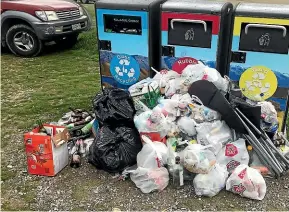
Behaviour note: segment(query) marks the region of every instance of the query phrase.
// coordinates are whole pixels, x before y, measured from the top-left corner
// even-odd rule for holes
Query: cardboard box
[[[67,142],[69,138],[67,129],[64,127],[44,124],[44,127],[51,136],[39,133],[40,128],[35,128],[30,132],[24,134],[25,149],[27,157],[27,165],[28,173],[31,174],[49,176],[54,176],[65,167],[68,163],[68,153]]]

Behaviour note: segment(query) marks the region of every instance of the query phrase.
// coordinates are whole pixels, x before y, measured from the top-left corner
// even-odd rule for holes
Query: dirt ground
[[[71,102],[75,102],[75,106],[84,106],[91,100],[84,100],[95,95],[92,83],[99,83],[94,78],[96,62],[94,52],[88,54],[83,50],[75,50],[62,53],[48,54],[42,57],[30,59],[21,59],[8,55],[2,57],[1,65],[7,69],[1,72],[1,107],[1,211],[10,211],[14,210],[29,211],[33,210],[44,211],[109,211],[115,208],[128,211],[172,211],[176,210],[187,211],[264,211],[289,211],[289,176],[284,176],[280,179],[266,179],[267,193],[263,201],[256,201],[240,197],[227,191],[223,191],[213,198],[207,198],[196,196],[191,182],[187,182],[183,190],[175,190],[170,185],[161,193],[144,194],[129,180],[118,182],[115,176],[96,169],[83,160],[83,165],[78,169],[73,169],[68,166],[55,177],[28,176],[26,169],[26,157],[24,153],[23,138],[23,132],[31,127],[35,120],[39,118],[47,120],[58,120],[62,112],[66,112]],[[257,0],[253,1],[247,0],[247,2],[289,3],[289,0]],[[69,85],[59,82],[58,77],[64,80],[71,80],[75,83],[82,81],[82,85],[74,88],[73,84]],[[86,94],[88,96],[75,94],[74,89]],[[90,49],[97,43],[88,43],[86,48]],[[48,70],[50,72],[36,74],[37,70]],[[79,47],[85,48],[85,42],[83,38]],[[93,32],[90,37],[96,40]],[[87,61],[91,61],[88,67]],[[29,72],[33,68],[37,69]],[[62,74],[57,73],[62,70]]]

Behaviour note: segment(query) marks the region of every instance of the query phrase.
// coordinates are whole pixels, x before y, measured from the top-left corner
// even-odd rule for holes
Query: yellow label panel
[[[253,66],[248,69],[242,73],[242,74],[239,81],[239,86],[243,95],[247,97],[249,99],[256,101],[263,101],[273,96],[277,88],[277,78],[273,71],[265,66]]]
[[[235,36],[239,36],[241,32],[241,24],[244,23],[253,23],[268,24],[285,25],[289,25],[289,20],[287,19],[281,19],[263,18],[245,17],[235,17],[234,24],[234,28],[233,35]]]

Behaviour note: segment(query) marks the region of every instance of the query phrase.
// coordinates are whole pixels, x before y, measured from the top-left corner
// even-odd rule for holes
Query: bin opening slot
[[[185,19],[169,19],[168,22],[169,29],[168,30],[168,44],[171,45],[188,46],[192,47],[207,48],[211,48],[212,32],[212,21],[195,20]]]
[[[104,14],[104,31],[108,33],[112,33],[129,34],[140,35],[142,34],[142,30],[141,17],[139,16],[134,16],[116,15]]]
[[[264,24],[254,23],[242,23],[241,28],[240,40],[239,45],[239,50],[245,51],[262,52],[267,53],[284,54],[288,54],[289,44],[289,26],[283,25]]]

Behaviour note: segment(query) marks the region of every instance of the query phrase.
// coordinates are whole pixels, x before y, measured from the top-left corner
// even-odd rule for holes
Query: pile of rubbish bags
[[[156,71],[154,78],[147,78],[133,85],[126,91],[115,88],[105,89],[103,93],[96,96],[93,101],[93,107],[96,119],[99,123],[100,128],[89,150],[88,161],[96,167],[112,173],[120,173],[124,177],[128,176],[143,193],[149,193],[155,191],[161,191],[167,187],[171,179],[172,186],[177,189],[181,188],[189,181],[193,181],[194,190],[197,195],[212,197],[216,195],[224,188],[229,191],[251,199],[262,200],[266,193],[266,184],[263,177],[269,174],[260,168],[267,168],[258,159],[253,147],[247,142],[242,133],[238,133],[227,124],[220,112],[205,106],[199,97],[190,94],[189,90],[193,83],[202,80],[208,81],[214,84],[224,97],[230,90],[230,80],[226,77],[222,77],[218,71],[200,63],[187,66],[180,74],[170,70]],[[278,122],[276,110],[270,102],[255,103],[262,107],[260,120],[262,129],[268,132],[277,134]]]

